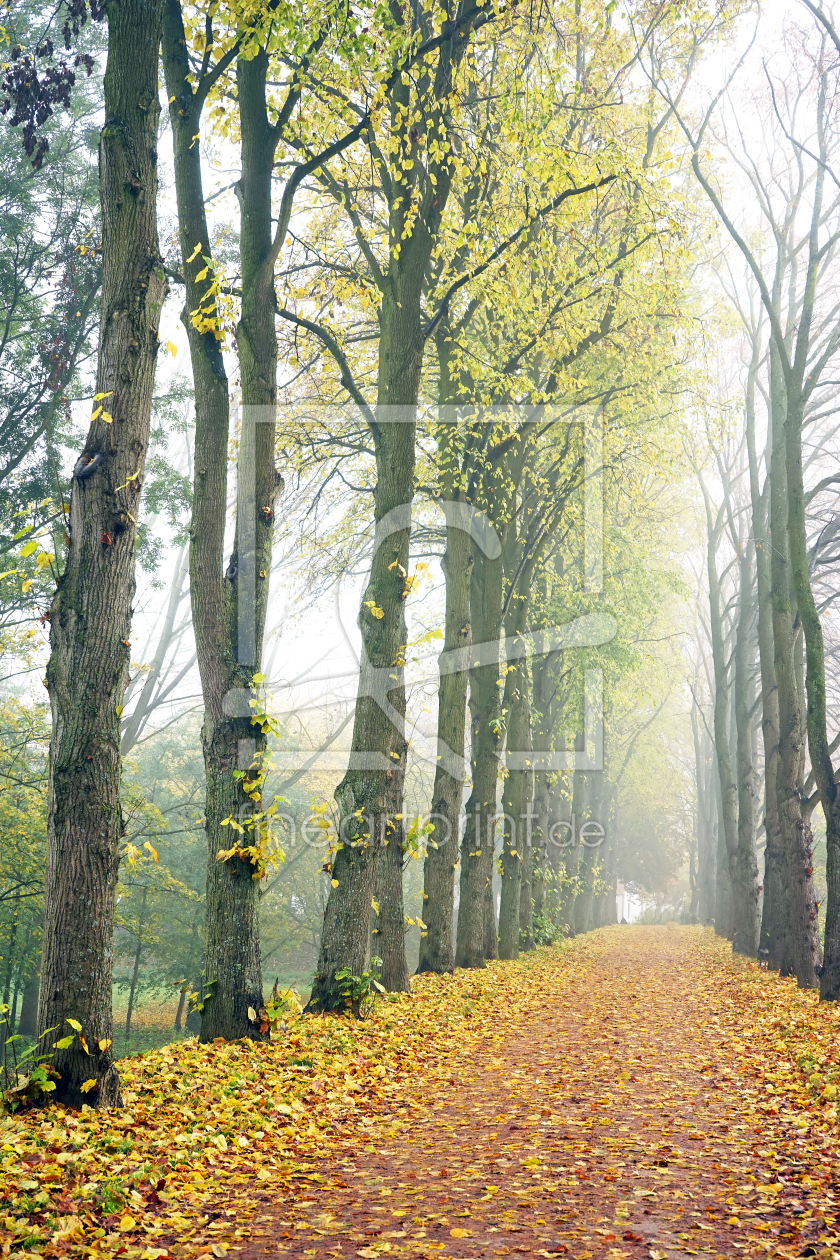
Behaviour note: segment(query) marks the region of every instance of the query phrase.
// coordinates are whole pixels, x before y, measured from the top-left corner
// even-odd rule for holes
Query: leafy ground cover
[[[730,948],[702,929],[652,926],[608,929],[485,971],[414,981],[412,996],[382,1001],[366,1021],[305,1017],[291,1024],[277,1044],[198,1046],[193,1039],[122,1063],[125,1109],[116,1115],[50,1109],[2,1117],[0,1124],[0,1235],[4,1255],[125,1256],[126,1260],[323,1255],[503,1256],[512,1253],[559,1257],[840,1256],[835,1207],[840,1011],[728,954]]]

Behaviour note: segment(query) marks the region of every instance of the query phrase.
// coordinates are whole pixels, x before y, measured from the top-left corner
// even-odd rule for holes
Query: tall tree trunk
[[[618,857],[616,839],[618,792],[616,784],[610,784],[608,789],[609,805],[606,811],[606,841],[605,877],[608,888],[604,895],[599,926],[605,926],[617,922],[617,904],[616,900],[617,880],[617,861]]]
[[[771,540],[768,525],[770,485],[761,491],[755,436],[755,377],[760,348],[758,338],[754,336],[754,347],[746,398],[747,435],[752,513],[752,527],[755,550],[758,629],[764,765],[764,818],[765,844],[762,909],[759,948],[761,955],[775,969],[782,969],[785,952],[785,940],[788,929],[783,847],[779,819],[777,778],[779,765],[780,729],[778,684],[776,679],[771,565]],[[772,459],[772,450],[768,448],[768,467]]]
[[[52,1055],[59,1077],[54,1098],[74,1106],[86,1101],[103,1108],[119,1104],[119,1076],[110,1056],[114,899],[123,822],[120,804],[120,716],[130,657],[131,602],[134,594],[136,517],[148,444],[158,328],[166,281],[160,266],[156,214],[157,189],[158,65],[160,6],[158,0],[117,0],[108,6],[108,55],[104,86],[105,119],[100,142],[103,267],[100,342],[95,391],[104,408],[92,422],[83,452],[88,461],[103,452],[101,462],[77,467],[71,499],[68,559],[51,608],[51,656],[47,671],[52,720],[44,942],[39,1029],[55,1029],[44,1048],[67,1034],[66,1018],[79,1020],[91,1052],[86,1054],[78,1041]],[[80,1085],[95,1077],[98,1090],[82,1094]]]
[[[20,1014],[16,1031],[19,1035],[34,1039],[37,1035],[37,1020],[40,983],[40,975],[35,972],[29,974],[25,977],[21,1002]]]
[[[603,857],[601,844],[593,843],[598,838],[595,832],[585,830],[588,823],[596,823],[602,826],[600,816],[604,793],[604,771],[582,771],[584,777],[581,795],[581,809],[578,818],[578,843],[582,851],[578,869],[580,889],[574,905],[575,928],[577,934],[592,930],[596,886]]]
[[[532,887],[533,915],[535,920],[544,916],[547,908],[547,901],[546,897],[552,872],[548,863],[547,841],[549,825],[549,809],[550,793],[547,771],[535,773],[534,782],[534,820],[532,862]],[[537,732],[534,738],[535,746],[542,750],[547,747],[547,743],[543,738],[543,729],[539,714],[535,714],[534,726]],[[536,697],[537,693],[533,678],[536,667],[536,662],[532,668],[532,694]]]
[[[17,893],[14,899],[12,912],[13,916],[10,926],[8,949],[4,979],[2,1004],[8,1007],[10,997],[13,969],[15,961],[16,939],[17,941],[20,897]]]
[[[580,820],[584,806],[585,779],[583,771],[574,770],[571,775],[571,801],[562,803],[566,806],[564,814],[571,830],[568,831],[568,846],[562,850],[563,872],[563,883],[561,909],[562,921],[566,926],[569,935],[574,937],[576,930],[575,905],[580,889],[579,867],[580,863],[580,847],[579,840]]]
[[[720,588],[716,558],[723,513],[713,524],[710,503],[703,486],[707,515],[707,567],[710,607],[710,625],[714,678],[714,742],[718,768],[720,836],[725,846],[728,873],[726,902],[729,914],[726,926],[716,921],[717,932],[732,939],[750,919],[752,908],[749,899],[742,903],[742,899],[748,892],[748,879],[734,881],[739,859],[737,815],[738,791],[732,765],[730,738],[730,689],[727,671]],[[719,891],[721,878],[719,849],[718,871]],[[721,898],[717,897],[718,909],[721,909]]]
[[[715,911],[715,933],[725,939],[731,939],[731,924],[732,918],[731,889],[729,871],[729,861],[723,823],[723,801],[720,783],[719,765],[715,754],[715,770],[716,824],[715,834],[716,854]]]
[[[534,912],[533,887],[534,883],[534,855],[535,851],[532,844],[528,841],[526,836],[526,849],[524,854],[521,873],[520,890],[519,924],[520,928],[520,948],[526,952],[535,949],[533,916]],[[529,800],[525,802],[528,809],[532,806],[533,802]],[[526,823],[527,831],[531,832],[531,824]]]
[[[431,815],[434,830],[430,833],[424,867],[423,920],[427,926],[421,936],[418,972],[451,972],[454,967],[454,886],[458,855],[460,819],[464,786],[464,762],[469,650],[472,642],[469,602],[470,576],[473,562],[464,513],[469,510],[457,483],[457,456],[455,442],[460,423],[443,413],[438,441],[442,503],[446,518],[446,547],[442,564],[445,580],[445,625],[438,694],[437,753]],[[441,322],[447,335],[437,337],[441,378],[448,378],[449,324],[445,317]]]
[[[125,1038],[127,1042],[130,1038],[132,1018],[142,952],[148,887],[144,885],[143,889],[138,924],[137,939],[130,987],[125,1026]]]
[[[792,405],[789,397],[785,425],[786,461],[788,489],[787,527],[792,575],[805,641],[808,748],[826,824],[826,879],[828,895],[825,925],[825,961],[820,962],[817,909],[812,880],[812,833],[804,817],[797,833],[798,844],[792,850],[788,868],[789,886],[797,922],[810,929],[810,942],[803,941],[801,932],[797,934],[800,947],[793,964],[801,987],[810,985],[820,969],[820,1000],[840,1000],[840,799],[829,747],[827,728],[825,662],[822,626],[811,587],[807,551],[802,460],[802,398]]]
[[[753,721],[751,712],[753,696],[751,648],[753,641],[753,622],[754,610],[750,556],[746,542],[743,538],[739,550],[739,597],[735,638],[734,703],[736,726],[736,754],[738,805],[737,856],[732,872],[732,880],[735,909],[733,950],[749,957],[757,957],[759,936],[758,875],[755,847],[754,785],[755,769],[752,756],[753,740]]]
[[[534,915],[555,917],[559,906],[559,895],[558,881],[561,850],[552,841],[552,828],[556,822],[556,800],[559,796],[560,773],[543,770],[536,772],[534,790],[535,836],[536,841],[533,891]],[[554,729],[556,684],[555,670],[560,654],[555,652],[533,657],[531,665],[531,683],[534,747],[541,752],[548,752],[555,742]]]
[[[699,711],[695,703],[691,712],[692,729],[694,742],[698,806],[698,918],[701,924],[709,925],[715,917],[716,846],[715,821],[715,771],[712,761],[714,754],[705,731],[701,731],[698,717]]]
[[[498,959],[498,939],[497,904],[500,897],[500,891],[497,887],[498,882],[497,865],[500,854],[497,823],[495,818],[490,821],[490,843],[482,855],[484,883],[483,906],[483,945],[484,961]]]
[[[475,659],[470,671],[471,751],[472,791],[466,807],[466,822],[461,848],[460,892],[455,965],[463,967],[482,968],[485,960],[485,896],[488,882],[492,880],[501,728],[501,699],[499,685],[499,638],[502,612],[503,568],[501,556],[490,558],[474,542],[470,601]]]
[[[793,586],[788,528],[789,501],[786,457],[787,403],[778,357],[771,346],[771,425],[770,510],[772,615],[774,654],[774,672],[777,684],[779,723],[779,752],[776,770],[777,810],[782,860],[784,899],[783,936],[773,959],[785,974],[793,973],[801,987],[813,987],[820,958],[816,903],[811,860],[811,831],[802,811],[802,789],[805,754],[805,711],[802,684],[801,641],[797,625],[797,601]]]
[[[502,857],[502,879],[499,921],[499,958],[514,959],[518,957],[520,947],[533,948],[530,851],[532,840],[533,769],[508,765],[502,791],[504,830]],[[531,681],[527,657],[523,654],[515,664],[506,668],[503,707],[507,714],[506,751],[518,760],[532,752],[530,698]],[[530,579],[530,569],[527,582],[519,582],[506,619],[505,643],[521,649],[526,628]]]
[[[238,466],[239,484],[234,552],[226,568],[224,554],[230,409],[227,378],[217,331],[192,314],[218,315],[211,287],[216,284],[204,203],[200,148],[195,141],[212,74],[191,87],[182,13],[178,0],[165,0],[164,61],[173,133],[176,192],[186,297],[183,319],[188,334],[195,391],[195,457],[193,513],[190,534],[190,591],[205,712],[202,736],[206,778],[207,893],[205,956],[206,999],[202,1013],[201,1040],[255,1035],[247,1010],[262,1005],[258,918],[260,862],[251,854],[220,860],[219,852],[262,846],[259,787],[244,787],[257,782],[267,748],[264,731],[253,724],[254,676],[259,672],[268,595],[275,501],[282,484],[274,466],[277,354],[273,290],[271,174],[280,131],[269,124],[266,102],[267,57],[264,51],[237,64],[243,172],[237,185],[241,222],[242,306],[236,336],[241,375],[243,412]],[[229,835],[222,823],[231,818],[246,832]]]
[[[378,275],[380,295],[376,416],[366,414],[373,437],[376,464],[374,556],[359,615],[363,646],[349,769],[335,791],[339,815],[339,837],[310,1006],[315,1010],[335,1004],[335,971],[346,967],[358,975],[366,962],[367,916],[375,885],[376,866],[384,840],[404,851],[403,806],[406,757],[404,651],[406,641],[404,603],[409,560],[410,514],[414,485],[416,411],[425,343],[422,302],[437,237],[451,188],[450,158],[445,145],[437,157],[428,157],[428,186],[417,185],[421,164],[410,159],[389,196],[388,267]],[[469,46],[469,37],[442,36],[436,69],[429,59],[416,83],[404,72],[392,85],[390,100],[390,143],[405,154],[416,152],[417,124],[449,136],[452,77]],[[382,940],[382,956],[395,960],[381,982],[395,991],[409,988],[404,955],[403,881],[392,880],[387,885],[396,902],[388,908],[382,926],[383,937],[400,923],[400,939]],[[392,3],[390,13],[395,24],[407,20],[404,11]],[[417,202],[409,192],[409,185],[417,190]]]
[[[394,293],[386,291],[381,316],[378,417],[374,431],[377,473],[374,506],[376,529],[372,566],[359,611],[362,648],[358,694],[349,767],[335,794],[339,809],[339,847],[333,862],[333,881],[326,908],[316,978],[310,1002],[314,1010],[336,1005],[334,975],[342,967],[360,975],[366,965],[368,911],[374,896],[377,862],[386,838],[393,862],[402,861],[404,838],[402,815],[406,757],[404,664],[405,628],[404,580],[409,564],[410,513],[414,487],[415,408],[422,351],[419,293],[407,292],[401,304]],[[387,907],[379,947],[390,971],[382,971],[382,984],[393,990],[408,990],[408,975],[404,957],[402,880],[390,879],[389,888],[396,902]],[[395,931],[399,920],[399,940],[385,934]]]
[[[261,859],[238,854],[222,861],[217,854],[237,838],[224,832],[224,819],[233,818],[246,827],[241,846],[262,849],[266,842],[262,822],[253,821],[261,812],[260,786],[256,786],[267,755],[266,729],[252,723],[255,677],[259,678],[267,606],[275,503],[282,484],[274,464],[277,381],[277,341],[274,323],[274,268],[270,260],[273,238],[271,201],[273,161],[278,139],[266,109],[267,54],[262,50],[254,57],[236,62],[243,173],[236,186],[240,210],[241,311],[236,333],[242,404],[234,554],[222,578],[224,521],[215,521],[211,531],[213,552],[207,555],[200,539],[201,522],[193,512],[195,570],[201,569],[203,582],[193,602],[207,600],[215,613],[219,608],[219,590],[223,588],[222,636],[208,636],[198,654],[205,704],[203,743],[206,777],[205,829],[208,841],[205,943],[205,978],[213,987],[202,1011],[201,1041],[256,1035],[248,1010],[263,1004],[258,915]],[[202,516],[222,513],[226,502],[210,501],[204,488],[199,507]],[[208,425],[204,437],[220,465],[219,434]],[[225,406],[219,397],[217,417],[221,421]]]
[[[392,822],[386,829],[385,843],[377,864],[375,889],[378,908],[373,927],[373,955],[381,957],[381,983],[390,992],[408,992],[409,982],[405,950],[405,917],[403,907],[403,878],[405,854],[402,844],[404,833],[402,829],[396,830]]]
[[[549,873],[549,888],[553,893],[553,913],[561,929],[564,922],[562,911],[563,899],[562,881],[564,872],[563,851],[561,846],[562,818],[569,812],[563,789],[565,775],[561,772],[556,772],[550,777],[546,829],[546,863]]]

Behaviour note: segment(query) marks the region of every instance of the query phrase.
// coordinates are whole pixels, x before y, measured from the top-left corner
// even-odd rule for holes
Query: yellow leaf
[[[156,862],[159,862],[158,854],[156,850],[149,841],[145,841],[142,847],[150,852]]]
[[[95,1078],[91,1078],[82,1083],[80,1089],[82,1093],[87,1093],[99,1087],[99,1083]]]
[[[331,886],[335,888],[339,886],[339,881],[336,879],[332,879],[331,882]]]
[[[197,257],[201,250],[201,243],[197,243],[191,255],[187,258],[186,262],[191,263]]]
[[[50,554],[45,552],[41,552],[36,557],[36,566],[39,571],[42,570],[50,565],[52,558]]]
[[[108,1038],[103,1038],[98,1041],[98,1047],[100,1051],[105,1052],[110,1046],[112,1044],[112,1040]]]
[[[450,1229],[450,1236],[456,1238],[465,1238],[471,1236],[471,1231],[458,1227]]]
[[[249,1006],[248,1011],[248,1017],[251,1022],[256,1022],[257,1015],[255,1009],[251,1006]]]
[[[94,395],[94,401],[100,402],[106,398],[112,396],[113,391],[109,391],[105,392],[101,392]]]
[[[123,707],[121,704],[116,706],[116,710],[115,711],[118,718],[122,716],[123,711]]]
[[[130,1232],[135,1226],[135,1222],[133,1217],[127,1214],[120,1219],[119,1228],[121,1232]]]
[[[90,1055],[90,1050],[84,1037],[80,1032],[79,1036],[79,1040],[86,1054]]]
[[[195,282],[203,281],[207,276],[209,272],[209,267],[205,266],[195,277]]]
[[[82,1032],[82,1025],[76,1020],[72,1018],[67,1018],[66,1021],[76,1032]]]
[[[177,354],[177,347],[172,341],[167,341],[166,345],[166,349],[174,358]]]
[[[227,1143],[224,1135],[216,1133],[212,1136],[211,1141],[217,1146],[219,1150],[223,1152],[228,1149]]]

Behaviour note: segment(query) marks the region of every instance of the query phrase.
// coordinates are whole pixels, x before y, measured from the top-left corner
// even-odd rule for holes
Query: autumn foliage
[[[727,944],[701,928],[664,927],[605,928],[575,941],[481,971],[415,979],[411,994],[381,999],[368,1019],[301,1016],[272,1044],[180,1045],[125,1062],[122,1114],[52,1108],[3,1118],[1,1234],[5,1255],[168,1257],[280,1254],[390,1254],[614,1256],[667,1257],[675,1247],[681,1254],[833,1255],[838,1012],[793,984],[731,955]]]

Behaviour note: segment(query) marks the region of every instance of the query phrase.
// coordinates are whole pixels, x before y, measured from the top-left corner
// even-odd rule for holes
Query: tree
[[[374,507],[377,535],[371,569],[358,616],[363,646],[350,766],[337,790],[340,847],[335,855],[316,980],[310,1002],[315,1009],[335,1003],[335,972],[345,967],[361,975],[367,952],[367,912],[375,893],[378,861],[382,860],[386,902],[382,925],[383,983],[394,991],[409,987],[403,947],[402,868],[404,855],[403,786],[406,762],[404,656],[406,642],[404,601],[407,591],[411,502],[414,496],[415,427],[424,351],[430,330],[424,331],[423,298],[432,277],[449,198],[458,169],[453,140],[459,84],[479,31],[498,16],[494,6],[477,7],[470,1],[444,17],[424,8],[412,17],[393,7],[394,47],[388,115],[378,108],[376,132],[371,126],[367,140],[387,223],[387,248],[380,263],[351,204],[349,223],[372,272],[380,299],[375,411],[367,405],[334,338],[321,329],[342,370],[342,377],[370,425],[376,461]],[[346,202],[345,189],[358,188],[356,173],[323,174],[335,196]],[[419,51],[411,51],[415,20],[419,31]],[[377,227],[382,211],[375,204],[370,226]]]
[[[703,147],[725,89],[714,98],[697,130],[677,114],[690,148],[692,171],[724,228],[743,259],[766,316],[771,340],[769,396],[771,413],[770,524],[774,646],[781,738],[777,782],[780,828],[785,849],[789,892],[795,895],[797,924],[791,942],[801,984],[809,983],[809,968],[821,975],[821,998],[835,1000],[840,993],[840,816],[826,720],[824,642],[809,571],[801,432],[809,409],[814,407],[840,341],[833,319],[821,319],[818,300],[837,249],[837,198],[826,198],[826,165],[835,140],[832,114],[826,110],[828,31],[822,19],[816,50],[791,59],[789,83],[782,89],[770,79],[765,109],[768,133],[781,137],[793,153],[785,178],[779,179],[771,158],[764,168],[748,154],[742,161],[762,219],[772,233],[773,246],[764,257],[738,226],[703,163]],[[829,906],[826,913],[825,962],[820,965],[815,929],[817,906],[813,893],[811,839],[798,796],[803,767],[795,738],[784,739],[786,731],[797,731],[797,615],[801,622],[805,642],[808,746],[827,826]],[[801,102],[811,100],[813,125],[800,139]],[[803,941],[810,960],[797,948]]]
[[[289,226],[295,195],[306,177],[355,141],[369,123],[369,110],[359,124],[347,125],[340,111],[292,169],[281,190],[278,218],[271,211],[276,152],[284,145],[307,148],[292,124],[309,77],[354,65],[370,42],[346,32],[345,7],[314,4],[306,19],[297,11],[282,23],[272,7],[242,22],[235,11],[206,17],[187,14],[177,0],[168,0],[164,12],[164,65],[170,100],[182,266],[187,302],[184,310],[196,395],[195,481],[190,539],[190,588],[205,711],[207,874],[206,971],[213,993],[202,1014],[202,1038],[251,1036],[255,1027],[247,1011],[262,1006],[257,913],[259,880],[263,874],[269,815],[261,810],[260,791],[267,766],[266,723],[255,723],[276,499],[283,483],[274,464],[277,384],[274,276]],[[223,274],[213,260],[204,193],[201,151],[194,141],[209,99],[218,126],[224,127],[226,76],[234,65],[243,172],[236,185],[240,211],[238,315],[235,332],[242,384],[243,421],[239,459],[240,486],[251,485],[238,502],[234,555],[225,565],[224,546],[230,404],[222,346],[225,324],[231,320]],[[289,61],[294,68],[282,102],[275,111],[269,78],[273,67]],[[249,831],[251,842],[225,847],[223,825]],[[396,77],[393,72],[381,89],[385,95]]]
[[[120,0],[108,8],[108,57],[104,86],[105,122],[100,137],[100,185],[103,273],[95,411],[76,469],[70,507],[67,558],[50,610],[51,652],[47,675],[52,714],[46,898],[39,1027],[57,1072],[56,1097],[75,1106],[92,1099],[101,1108],[119,1103],[119,1079],[111,1057],[111,971],[114,901],[122,820],[120,804],[120,714],[127,677],[137,521],[132,511],[138,500],[148,440],[158,325],[166,287],[157,242],[157,66],[160,12],[159,5]],[[68,1018],[81,1023],[89,1054],[77,1036],[64,1048]]]

